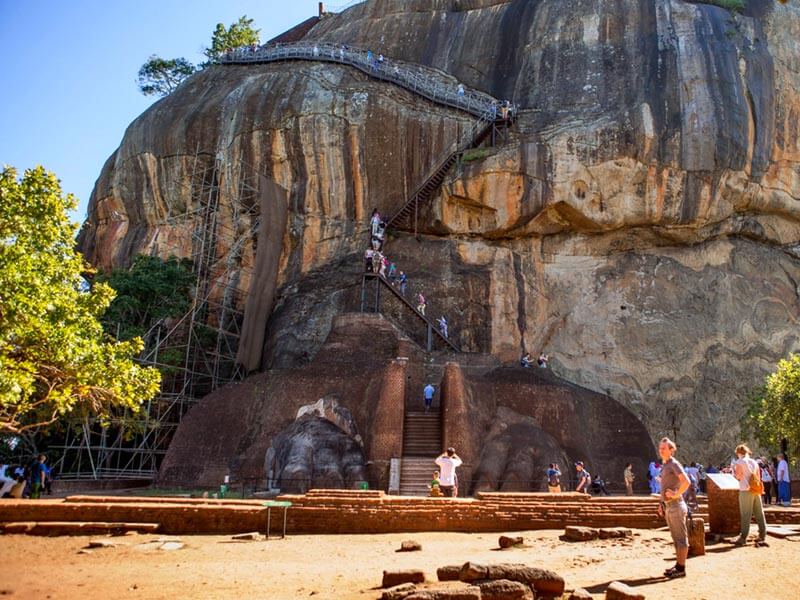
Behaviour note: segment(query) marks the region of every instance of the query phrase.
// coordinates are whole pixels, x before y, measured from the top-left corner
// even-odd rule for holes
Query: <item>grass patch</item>
[[[710,4],[724,8],[733,12],[740,12],[744,9],[746,4],[745,0],[704,0],[700,3]]]
[[[494,154],[494,150],[486,148],[476,148],[467,150],[463,153],[461,158],[462,162],[468,162],[482,159],[490,155]]]

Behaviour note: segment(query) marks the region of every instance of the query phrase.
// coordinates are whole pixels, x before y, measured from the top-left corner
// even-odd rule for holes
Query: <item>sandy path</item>
[[[671,549],[665,532],[639,531],[630,542],[598,541],[571,544],[558,541],[559,531],[522,532],[527,547],[502,551],[495,550],[498,534],[421,533],[417,534],[292,536],[286,539],[257,542],[233,542],[226,536],[183,536],[186,547],[173,551],[158,550],[151,542],[159,536],[145,535],[108,538],[121,546],[95,550],[90,554],[77,554],[90,538],[78,537],[47,538],[17,535],[0,537],[0,596],[42,599],[270,598],[363,599],[379,598],[378,586],[384,568],[423,568],[434,581],[436,567],[473,560],[487,562],[522,562],[555,570],[566,578],[568,588],[585,587],[601,599],[607,583],[619,578],[636,585],[650,599],[800,599],[800,580],[794,572],[800,563],[800,542],[770,538],[771,548],[712,546],[706,556],[689,560],[688,578],[674,581],[648,581],[671,565]],[[422,543],[423,551],[414,553],[395,553],[402,540],[413,538]]]

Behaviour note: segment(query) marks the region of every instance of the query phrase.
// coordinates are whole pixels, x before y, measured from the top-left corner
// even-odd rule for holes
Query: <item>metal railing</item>
[[[364,49],[335,43],[302,41],[300,42],[242,47],[231,50],[220,59],[220,64],[246,64],[301,60],[332,62],[351,66],[377,79],[390,82],[439,104],[465,111],[487,121],[496,120],[501,111],[501,103],[489,94],[472,89],[436,70],[422,65],[391,59]]]
[[[326,4],[324,6],[324,10],[323,14],[334,13],[340,13],[359,4],[362,4],[366,2],[366,0],[354,0],[345,4],[337,5],[332,5],[330,6]]]

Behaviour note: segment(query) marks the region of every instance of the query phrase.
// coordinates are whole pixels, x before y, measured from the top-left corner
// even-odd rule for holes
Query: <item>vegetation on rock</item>
[[[219,60],[226,52],[239,47],[248,46],[259,43],[259,36],[260,30],[253,27],[254,19],[249,19],[244,15],[226,28],[223,23],[218,23],[212,35],[211,46],[203,51],[209,61],[196,66],[183,57],[164,59],[154,54],[143,64],[138,73],[137,82],[140,91],[145,95],[151,95],[166,96],[174,91],[187,77]]]
[[[191,271],[191,261],[187,259],[170,258],[165,260],[159,257],[139,255],[129,269],[114,269],[107,274],[99,274],[94,283],[106,283],[115,291],[116,296],[109,306],[102,319],[103,326],[108,334],[122,340],[129,340],[136,337],[142,337],[154,326],[162,323],[167,319],[181,316],[189,310],[191,303],[191,291],[196,279]]]
[[[108,418],[116,408],[128,408],[134,412],[158,391],[160,376],[157,370],[138,366],[133,359],[142,349],[141,338],[117,343],[104,333],[100,319],[115,295],[113,290],[103,282],[88,288],[84,275],[89,269],[80,254],[74,250],[75,227],[66,215],[77,203],[72,195],[63,196],[58,179],[41,167],[29,170],[19,179],[15,169],[6,166],[0,174],[0,431],[15,434],[48,425],[65,416],[95,415],[101,419]]]
[[[753,394],[748,412],[744,419],[743,428],[752,434],[761,445],[773,452],[781,451],[784,439],[789,448],[795,449],[791,458],[793,462],[797,460],[797,450],[800,446],[800,354],[791,354],[788,358],[778,362],[776,371],[767,376],[764,386]]]
[[[223,23],[218,23],[212,35],[212,42],[210,47],[205,49],[204,53],[211,62],[218,60],[223,55],[230,50],[259,43],[259,38],[260,30],[253,28],[254,19],[248,19],[245,14],[235,23],[233,23],[226,28]]]
[[[182,81],[196,71],[194,65],[184,58],[164,59],[152,54],[147,62],[143,64],[138,73],[137,81],[140,91],[145,95],[151,95],[166,96],[175,90]]]

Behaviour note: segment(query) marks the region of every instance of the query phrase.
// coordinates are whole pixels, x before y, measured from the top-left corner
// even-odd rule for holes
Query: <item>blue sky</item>
[[[4,60],[0,73],[0,164],[12,165],[20,171],[40,164],[60,177],[64,191],[72,193],[81,201],[72,219],[82,222],[91,190],[106,159],[118,146],[128,124],[157,99],[141,95],[136,85],[136,73],[151,53],[167,58],[182,56],[194,63],[203,61],[202,48],[208,44],[216,22],[230,24],[245,14],[256,21],[263,42],[317,13],[317,0],[188,1],[166,0],[0,0],[0,55]]]

